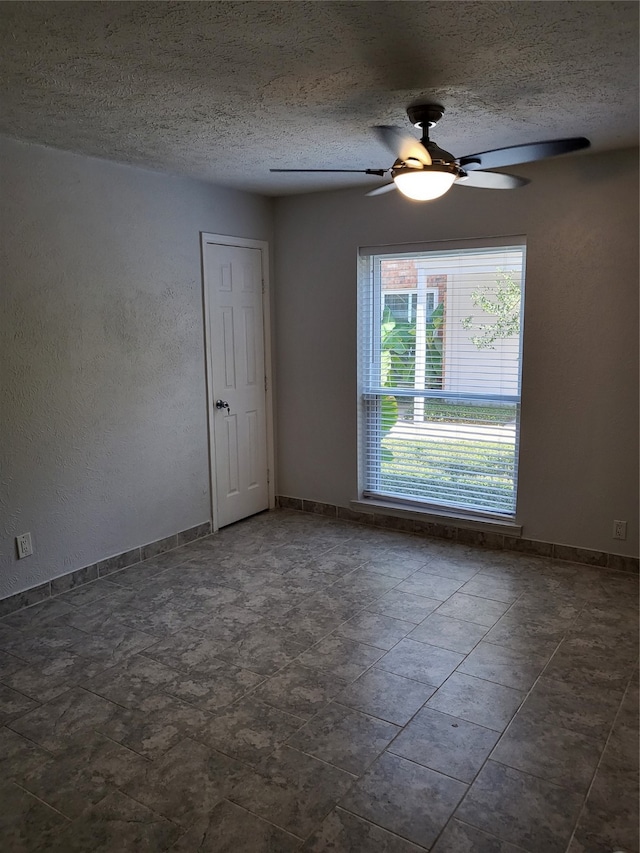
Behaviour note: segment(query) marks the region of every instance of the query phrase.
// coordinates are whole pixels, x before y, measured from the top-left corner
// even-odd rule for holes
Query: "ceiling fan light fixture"
[[[393,169],[393,179],[397,188],[402,194],[411,199],[421,201],[433,200],[445,194],[451,187],[459,174],[456,166],[444,164],[435,164],[431,166],[425,166],[421,169],[409,168]]]

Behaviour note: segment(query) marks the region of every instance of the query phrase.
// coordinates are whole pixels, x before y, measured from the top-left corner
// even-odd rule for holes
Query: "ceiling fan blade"
[[[396,157],[406,163],[408,161],[412,159],[423,165],[432,165],[432,159],[429,153],[419,140],[397,127],[383,125],[385,126],[374,126],[373,130],[381,141],[393,152]]]
[[[583,137],[552,140],[508,147],[466,156],[458,158],[458,163],[466,170],[488,169],[535,161],[579,150],[590,146],[590,141]]]
[[[271,168],[269,172],[281,172],[304,173],[361,173],[379,176],[383,176],[390,169],[307,169]]]
[[[467,175],[456,180],[455,185],[480,188],[499,189],[515,189],[531,182],[527,179],[518,176],[488,171],[481,171],[472,171]]]
[[[379,195],[384,194],[392,190],[396,189],[396,185],[392,180],[392,182],[385,184],[370,191],[365,194],[368,196],[375,196]]]

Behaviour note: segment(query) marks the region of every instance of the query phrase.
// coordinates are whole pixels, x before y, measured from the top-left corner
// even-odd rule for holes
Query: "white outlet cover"
[[[33,554],[33,547],[30,533],[25,533],[16,537],[16,542],[19,560]]]

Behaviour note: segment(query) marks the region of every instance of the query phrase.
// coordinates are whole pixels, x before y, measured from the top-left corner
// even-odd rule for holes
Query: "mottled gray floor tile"
[[[2,725],[0,729],[0,778],[4,781],[13,781],[20,782],[29,773],[40,766],[49,759],[50,754],[26,738]]]
[[[4,724],[23,715],[29,711],[39,706],[39,703],[25,695],[14,690],[0,683],[0,724]]]
[[[219,658],[234,665],[245,668],[259,674],[266,675],[273,674],[296,658],[304,651],[305,647],[291,638],[291,634],[285,629],[257,626],[247,630],[243,637],[220,652]]]
[[[203,613],[187,611],[182,607],[172,602],[150,613],[132,610],[124,613],[118,613],[118,619],[124,624],[150,636],[152,640],[167,637],[185,630],[189,630],[195,626],[196,621],[211,620],[211,615]]]
[[[629,686],[620,707],[608,740],[602,761],[604,768],[614,771],[617,767],[622,770],[640,776],[640,748],[640,713],[638,692],[638,682],[632,682]]]
[[[176,745],[157,761],[149,764],[148,768],[123,787],[123,792],[175,823],[187,826],[209,813],[215,804],[227,796],[249,770],[246,766],[202,744],[186,738]]]
[[[378,668],[437,687],[443,683],[461,662],[465,658],[461,654],[409,639],[403,639],[379,661]]]
[[[252,765],[269,755],[303,725],[304,721],[300,718],[265,704],[251,696],[240,700],[214,716],[205,723],[197,735],[197,739],[217,750]]]
[[[88,634],[82,633],[70,648],[70,650],[81,656],[95,660],[115,663],[123,660],[146,648],[154,643],[155,638],[147,634],[125,625],[114,619],[108,619],[103,621],[99,628],[93,633]]]
[[[234,642],[251,626],[261,621],[261,615],[244,607],[229,604],[210,612],[195,612],[190,619],[191,627],[215,639],[229,640],[229,642]]]
[[[567,629],[565,625],[552,625],[544,624],[528,619],[524,620],[513,615],[512,617],[510,612],[504,615],[485,636],[485,641],[504,646],[523,653],[546,654],[551,654],[562,640]]]
[[[527,585],[526,581],[512,579],[512,580],[497,578],[480,573],[470,580],[465,583],[460,589],[461,593],[494,600],[509,604],[515,602],[521,593],[526,589]]]
[[[369,559],[365,564],[365,568],[371,572],[375,572],[395,578],[399,580],[404,580],[424,566],[427,559],[418,559],[400,554],[394,551],[388,551]]]
[[[502,839],[521,846],[532,853],[563,853],[568,843],[583,800],[581,795],[569,790],[489,760],[476,779],[456,813],[457,818],[496,835]]]
[[[9,853],[31,853],[31,851],[50,851],[57,837],[69,823],[64,816],[13,784],[9,783],[0,786],[0,801],[2,805],[0,812],[0,841],[3,849]]]
[[[319,828],[301,849],[307,853],[324,853],[329,850],[338,853],[421,853],[424,849],[361,818],[338,807],[330,813]]]
[[[78,684],[82,681],[95,676],[105,671],[110,666],[110,662],[102,662],[83,657],[66,649],[60,649],[50,654],[45,661],[35,666],[34,670],[40,673],[47,679],[51,678],[57,681],[63,681],[72,686]]]
[[[374,600],[393,588],[398,583],[398,579],[369,570],[366,566],[355,570],[351,573],[335,581],[333,585],[326,590],[326,594],[336,595],[338,600],[351,602],[355,606],[363,607],[366,603]]]
[[[100,579],[90,583],[84,584],[60,595],[58,599],[68,605],[80,608],[111,595],[114,591],[118,589],[118,585],[112,583],[108,580],[104,579]]]
[[[364,607],[364,602],[359,599],[357,593],[346,594],[333,584],[311,595],[296,609],[303,613],[313,614],[318,613],[329,613],[336,619],[338,624],[349,619]],[[296,611],[291,611],[287,615],[287,619]]]
[[[133,589],[139,589],[150,584],[161,584],[163,579],[167,578],[166,574],[170,567],[168,566],[161,567],[157,565],[155,560],[150,560],[144,562],[138,563],[113,573],[109,574],[109,582],[117,586]]]
[[[323,558],[316,558],[316,563],[323,559],[335,559],[347,562],[351,566],[350,570],[357,567],[368,561],[377,559],[384,555],[389,549],[390,543],[386,543],[382,544],[371,541],[367,542],[360,538],[344,544],[339,545],[323,556]],[[366,530],[366,535],[370,532]]]
[[[577,853],[600,853],[604,851],[621,851],[621,853],[636,853],[639,848],[639,828],[640,824],[639,805],[640,800],[637,774],[623,772],[619,767],[612,770],[601,767],[597,773],[575,830],[574,845],[571,849]]]
[[[526,691],[530,689],[548,661],[548,657],[531,653],[526,654],[501,646],[481,641],[464,660],[458,668],[458,672],[471,675],[521,690]]]
[[[193,630],[187,629],[162,640],[144,649],[142,656],[148,657],[174,669],[185,671],[195,670],[206,673],[211,660],[216,658],[217,654],[225,649],[229,644],[226,640],[213,639]]]
[[[46,849],[52,853],[114,853],[118,851],[135,851],[135,853],[155,853],[167,849],[180,833],[178,827],[161,816],[120,792],[116,791],[110,794],[93,807],[86,810],[80,818],[74,821],[62,832],[58,835],[54,844]]]
[[[243,566],[249,569],[260,569],[265,573],[272,572],[278,575],[283,575],[300,565],[300,560],[294,557],[288,556],[277,550],[272,553],[263,553],[248,558],[244,561]]]
[[[388,751],[465,782],[471,782],[497,742],[499,735],[494,731],[429,708],[422,708],[395,740]]]
[[[120,787],[145,768],[148,762],[141,756],[99,734],[89,733],[58,755],[51,757],[24,777],[21,786],[71,819],[78,817],[87,806],[95,804],[114,789]]]
[[[412,575],[397,586],[398,590],[412,594],[419,595],[433,599],[444,601],[456,592],[462,585],[462,581],[427,573],[422,571]]]
[[[637,649],[633,653],[633,657],[626,655],[619,657],[609,651],[588,647],[584,640],[564,639],[543,672],[546,676],[578,685],[588,684],[614,690],[624,689],[637,665],[636,661]]]
[[[276,552],[279,556],[290,558],[298,562],[306,562],[318,558],[322,553],[326,553],[333,545],[333,543],[315,543],[311,541],[309,536],[304,536],[305,542],[292,542],[279,546]]]
[[[29,663],[42,666],[62,650],[73,648],[74,644],[86,637],[84,633],[68,625],[49,625],[41,628],[37,627],[30,631],[26,630],[20,631],[14,630],[11,636],[5,636],[2,641],[4,650]]]
[[[108,618],[120,618],[120,614],[139,613],[139,609],[135,607],[136,599],[136,592],[114,585],[114,589],[106,596],[98,598],[80,607],[65,605],[67,612],[59,618],[59,622],[72,626],[87,633],[94,631]]]
[[[343,690],[335,699],[339,703],[400,726],[405,725],[435,691],[435,687],[391,673],[374,666]]]
[[[269,621],[273,626],[283,628],[290,633],[293,640],[306,647],[317,642],[337,628],[345,621],[355,614],[353,608],[349,607],[346,613],[336,613],[331,604],[311,604],[307,603],[301,607],[292,609],[284,616]]]
[[[457,652],[465,654],[471,651],[483,637],[486,633],[487,629],[483,626],[470,622],[466,622],[446,616],[442,616],[437,613],[432,613],[411,632],[409,639]]]
[[[337,580],[338,575],[321,572],[307,564],[299,564],[285,573],[282,578],[291,579],[296,581],[313,580],[316,589],[321,590],[326,588]]]
[[[69,614],[73,610],[70,606],[57,597],[49,599],[6,616],[2,620],[3,625],[20,630],[33,631],[37,629],[41,630],[47,627],[55,626],[59,618]]]
[[[588,737],[548,723],[537,724],[528,717],[518,714],[510,724],[492,755],[492,759],[506,765],[586,795],[602,751],[602,745]]]
[[[96,729],[108,737],[147,758],[156,760],[178,742],[187,737],[193,737],[205,724],[210,718],[209,714],[178,698],[161,693],[156,693],[140,701],[135,709],[122,708],[118,706],[110,718],[103,723],[96,725]]]
[[[428,848],[432,845],[467,789],[466,785],[415,763],[385,752],[373,765],[346,797],[340,801],[341,807],[413,842]]]
[[[296,662],[290,664],[259,686],[252,695],[270,705],[305,719],[310,718],[333,699],[344,687],[346,682],[330,673],[306,667]]]
[[[135,708],[141,700],[173,681],[177,672],[153,660],[136,655],[110,668],[100,675],[83,683],[84,688],[126,708]]]
[[[299,661],[302,665],[328,672],[346,681],[352,681],[382,657],[383,652],[373,647],[352,641],[333,636],[321,641],[309,649],[300,656]]]
[[[504,729],[522,702],[526,694],[520,691],[470,676],[455,673],[436,692],[427,702],[427,706],[474,723],[499,731]]]
[[[434,553],[428,560],[424,571],[463,582],[470,580],[483,568],[480,563],[470,560],[468,556],[464,555],[457,556],[453,555],[438,554]]]
[[[501,840],[476,828],[463,823],[453,818],[447,826],[432,849],[432,853],[522,853],[522,848]]]
[[[387,736],[369,740],[372,729],[410,724],[378,759],[433,774],[429,780],[470,779],[483,750],[472,735],[482,732],[495,741],[525,697],[524,689],[541,663],[562,644],[478,778],[493,766],[515,775],[500,791],[517,799],[520,781],[527,780],[525,806],[484,807],[482,828],[452,818],[435,843],[435,853],[548,853],[545,819],[558,826],[555,779],[570,798],[582,793],[596,751],[605,747],[570,853],[609,853],[618,848],[637,853],[638,720],[635,694],[619,704],[630,677],[637,693],[637,581],[596,568],[482,549],[290,511],[266,513],[109,577],[83,585],[0,621],[0,685],[44,705],[27,711],[0,730],[0,770],[7,781],[41,786],[41,792],[75,816],[85,800],[89,808],[67,829],[60,824],[61,841],[33,832],[27,807],[23,830],[27,850],[158,853],[177,841],[175,850],[294,851],[312,833],[305,849],[357,853],[411,853],[423,849],[374,817],[358,816],[334,804],[356,780],[327,761],[355,768],[365,749],[378,750]],[[424,666],[424,653],[471,654],[440,688],[382,669],[381,654],[397,649],[416,649],[415,666]],[[424,779],[415,788],[403,782],[374,807],[416,830],[437,790],[421,799]],[[183,825],[180,829],[119,792],[89,805],[116,784],[138,785],[139,797]],[[235,643],[245,666],[291,662],[269,678],[217,658]],[[114,703],[75,686],[91,682],[107,684],[127,661],[143,661],[114,683]],[[500,827],[511,822],[534,833],[518,842]],[[145,771],[130,780],[127,757],[145,763]],[[286,658],[292,642],[307,660]],[[276,747],[285,736],[309,742]],[[221,752],[203,743],[210,730]],[[222,754],[237,748],[243,762]]]
[[[335,577],[339,577],[349,573],[366,562],[364,556],[357,553],[352,556],[341,554],[336,551],[331,551],[315,559],[309,561],[304,564],[310,569],[328,575]]]
[[[26,661],[4,651],[0,651],[0,681],[4,681],[6,684],[6,678],[15,672],[24,668],[26,664]]]
[[[113,703],[92,693],[79,688],[73,689],[27,713],[10,724],[10,728],[51,751],[58,752],[64,750],[73,739],[95,728],[109,718],[117,708]]]
[[[517,602],[513,605],[511,613],[516,616],[529,616],[535,620],[538,616],[543,621],[549,619],[562,621],[566,624],[572,623],[584,606],[582,601],[577,599],[571,590],[563,590],[561,581],[552,585],[547,589],[539,590],[532,588],[522,593]]]
[[[206,673],[175,673],[173,678],[163,686],[163,691],[194,705],[203,710],[212,712],[220,710],[243,696],[263,681],[264,677],[221,660],[217,661],[211,660]]]
[[[389,650],[409,633],[414,627],[413,623],[391,618],[380,614],[368,612],[362,612],[341,625],[336,629],[335,634],[339,636],[376,647],[385,650]]]
[[[417,624],[421,622],[424,618],[441,605],[441,601],[393,589],[375,601],[367,605],[367,609],[372,612],[380,613],[389,617]]]
[[[200,820],[185,833],[171,849],[170,853],[245,853],[292,853],[300,849],[300,839],[232,803],[225,800],[214,807],[210,814]]]
[[[6,676],[2,680],[4,685],[38,702],[47,702],[69,689],[71,685],[66,679],[53,675],[45,675],[40,668],[33,666],[24,666],[23,668]]]
[[[448,616],[475,623],[491,628],[506,611],[510,605],[505,603],[455,592],[447,601],[440,605],[437,611],[439,615]]]
[[[397,726],[369,716],[347,707],[332,703],[317,714],[302,728],[288,739],[288,745],[356,775],[361,774],[384,749],[400,730]]]
[[[603,742],[608,734],[623,695],[621,690],[611,690],[588,684],[574,684],[544,676],[538,680],[519,711],[520,716],[526,716],[536,722],[559,726]]]
[[[285,830],[301,838],[307,838],[349,788],[355,777],[344,771],[285,746],[264,761],[258,771],[244,778],[241,785],[236,785],[229,798],[255,814],[268,820]]]

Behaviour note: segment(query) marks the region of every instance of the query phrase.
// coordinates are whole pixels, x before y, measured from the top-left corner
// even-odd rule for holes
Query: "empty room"
[[[639,3],[491,0],[131,2],[18,2],[0,2],[0,847],[3,853],[426,853],[638,853],[639,263]]]

